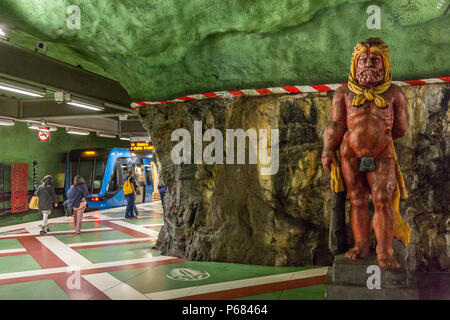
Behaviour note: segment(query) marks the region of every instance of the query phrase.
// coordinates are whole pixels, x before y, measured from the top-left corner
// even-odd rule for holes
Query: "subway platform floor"
[[[124,220],[124,207],[85,213],[83,219],[82,234],[76,235],[72,217],[57,217],[50,220],[50,231],[45,235],[40,235],[40,221],[0,227],[0,300],[90,300],[147,300],[194,299],[211,300],[227,299],[282,300],[324,299],[324,283],[328,267],[273,267],[227,263],[190,261],[162,255],[154,247],[159,231],[163,224],[161,201],[137,205],[140,212],[137,220]]]

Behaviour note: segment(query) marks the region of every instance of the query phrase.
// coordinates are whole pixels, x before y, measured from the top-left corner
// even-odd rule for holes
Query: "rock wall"
[[[322,134],[330,115],[332,93],[312,94],[250,97],[242,97],[234,99],[212,100],[154,106],[140,109],[140,119],[149,131],[155,147],[155,158],[160,169],[160,178],[167,186],[164,217],[165,221],[156,246],[164,254],[193,260],[216,261],[282,266],[287,265],[327,265],[333,261],[327,246],[330,204],[329,174],[321,168]],[[445,84],[404,87],[408,102],[409,129],[407,135],[396,142],[396,148],[409,192],[410,198],[402,203],[402,211],[412,228],[412,242],[406,250],[408,269],[422,271],[449,270],[448,254],[450,241],[447,229],[450,222],[448,211],[448,182],[449,126],[450,114],[448,110],[450,87]],[[279,171],[273,176],[260,175],[260,164],[190,164],[174,165],[171,159],[171,150],[178,142],[171,141],[172,131],[184,127],[193,135],[194,121],[202,121],[204,131],[213,127],[225,134],[225,129],[279,129]],[[203,148],[210,143],[204,141]]]

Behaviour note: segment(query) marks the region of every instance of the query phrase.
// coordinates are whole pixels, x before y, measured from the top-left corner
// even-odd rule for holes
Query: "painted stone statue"
[[[357,44],[354,49],[348,84],[339,88],[335,92],[332,103],[331,118],[324,131],[322,163],[325,170],[331,170],[331,184],[333,192],[337,193],[346,191],[350,200],[350,224],[354,237],[354,247],[347,252],[346,256],[352,259],[365,258],[370,252],[369,240],[370,220],[368,208],[370,193],[374,206],[373,227],[377,243],[376,252],[379,265],[382,269],[391,269],[398,268],[399,264],[394,257],[392,244],[394,236],[406,246],[410,240],[410,229],[399,213],[399,200],[408,197],[401,171],[398,165],[393,140],[405,135],[408,127],[405,97],[400,87],[392,83],[389,47],[379,38],[370,38]]]

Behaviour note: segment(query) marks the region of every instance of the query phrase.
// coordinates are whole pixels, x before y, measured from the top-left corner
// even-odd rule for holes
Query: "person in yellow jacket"
[[[355,46],[352,58],[348,85],[340,87],[335,91],[332,103],[331,118],[324,131],[324,142],[322,156],[323,169],[331,170],[332,176],[331,183],[334,193],[346,191],[350,199],[350,223],[355,241],[354,247],[347,252],[346,256],[352,259],[365,258],[370,252],[369,239],[370,223],[369,219],[368,204],[370,193],[375,209],[373,223],[377,244],[376,250],[378,262],[382,269],[399,268],[399,263],[394,259],[392,244],[394,236],[407,246],[410,240],[410,228],[400,215],[398,207],[399,199],[408,197],[392,141],[405,135],[408,127],[406,111],[406,100],[401,88],[391,83],[392,81],[389,48],[380,38],[370,38],[359,43]]]
[[[129,169],[128,171],[128,175],[126,176],[123,188],[125,199],[126,197],[127,203],[125,215],[125,219],[134,219],[138,218],[133,214],[134,207],[135,205],[136,193],[134,177],[134,173],[133,169]]]

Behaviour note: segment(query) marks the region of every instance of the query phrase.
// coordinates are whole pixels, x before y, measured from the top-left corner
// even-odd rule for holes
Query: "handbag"
[[[39,197],[37,196],[32,196],[32,197],[29,204],[29,209],[39,209],[38,205],[39,201]]]
[[[79,207],[75,209],[78,209],[76,210],[85,209],[87,207],[87,203],[86,200],[82,200]]]

